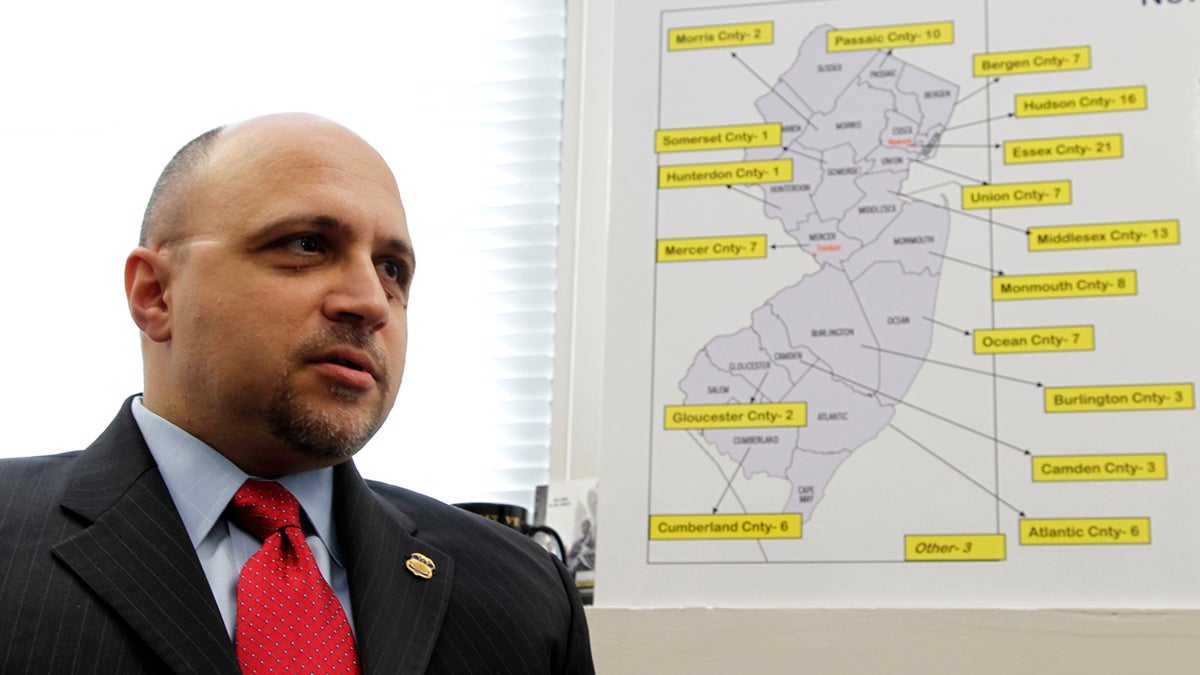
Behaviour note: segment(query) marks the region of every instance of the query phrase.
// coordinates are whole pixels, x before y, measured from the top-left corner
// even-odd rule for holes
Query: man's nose
[[[347,261],[338,267],[324,302],[324,314],[332,321],[342,323],[352,323],[371,332],[385,325],[389,318],[390,308],[387,295],[373,261]]]

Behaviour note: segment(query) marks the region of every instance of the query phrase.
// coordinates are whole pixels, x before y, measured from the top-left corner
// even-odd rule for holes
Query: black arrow
[[[799,244],[771,244],[770,247],[771,249],[786,248],[803,248],[803,245]]]
[[[926,161],[920,161],[918,160],[911,163],[915,164],[919,164],[935,170],[966,179],[984,185],[988,184],[986,181],[950,170],[944,168],[930,163]]]
[[[1000,77],[995,77],[974,91],[961,98],[956,102],[956,106],[962,103],[991,86],[991,85],[1000,81]]]
[[[981,375],[1003,379],[1035,386],[1039,388],[1043,386],[1041,382],[1035,382],[983,370],[976,369],[956,364],[939,361],[916,355],[893,351],[869,345],[862,345],[863,348],[874,350],[880,352],[912,359],[956,369],[976,373]]]
[[[893,424],[889,423],[889,427],[948,467],[973,484],[1018,514],[1022,517],[1026,516],[1025,512],[1009,503],[997,494],[981,484],[964,472],[897,427]]]
[[[957,188],[961,190],[962,184],[956,181],[944,181],[946,182],[939,183],[916,189],[912,189],[907,193],[901,193],[892,191],[892,193],[902,196],[908,196],[915,195],[918,193],[941,189],[950,186]]]
[[[1012,118],[1015,117],[1015,113],[1010,113],[988,118],[945,128],[943,133],[968,127],[1008,118]]]
[[[971,334],[969,330],[962,329],[955,326],[938,321],[930,317],[923,317],[922,318],[934,324],[938,325],[955,330],[957,332],[961,332],[965,336],[970,336]]]
[[[982,216],[977,215],[963,210],[953,209],[942,204],[918,198],[911,195],[895,191],[889,191],[898,196],[929,205],[957,214],[985,222],[1004,228],[1021,233],[1028,236],[1028,230],[1007,224]]]
[[[754,393],[749,400],[751,403],[755,403],[757,400],[757,398],[761,391],[761,387],[765,382],[768,376],[770,371],[768,370],[757,385]]]
[[[811,159],[818,162],[819,164],[824,165],[825,161],[820,157],[808,154],[792,149],[789,143],[789,145],[783,148],[785,152],[789,152],[805,158]]]
[[[989,145],[987,144],[952,144],[932,143],[924,146],[927,153],[929,148],[937,149],[946,148],[966,148],[983,149],[987,148],[996,149],[1001,149],[1001,144],[998,143]]]
[[[715,505],[712,509],[713,514],[717,513],[718,509],[724,498],[729,491],[733,481],[739,473],[744,462],[749,453],[753,449],[752,446],[747,448],[737,466],[730,476],[726,484],[724,489]]]
[[[798,358],[797,360],[802,364],[866,390],[872,391],[874,395],[880,395],[892,400],[896,403],[918,411],[971,433],[992,441],[1028,456],[1033,454],[1028,450],[1017,446],[935,413],[873,388],[840,375],[829,369],[821,368],[817,363]]]
[[[741,64],[756,78],[765,86],[774,93],[804,121],[815,128],[817,128],[807,116],[797,108],[790,101],[780,94],[775,87],[769,83],[742,59],[737,56],[736,52],[731,52],[731,57]]]
[[[804,98],[785,80],[780,79],[778,84],[785,88],[799,101],[804,102]],[[808,121],[810,126],[814,129],[819,129],[818,125],[813,120],[809,119]],[[786,102],[779,90],[775,89],[775,93]]]
[[[994,276],[1002,276],[1004,275],[1003,271],[994,270],[988,267],[966,261],[942,254],[935,251],[928,251],[928,253],[942,258],[968,266],[989,272]]]
[[[749,192],[735,187],[731,185],[726,185],[727,189],[746,196],[750,198],[776,208],[779,208],[779,206],[766,200],[766,199],[753,194]]]

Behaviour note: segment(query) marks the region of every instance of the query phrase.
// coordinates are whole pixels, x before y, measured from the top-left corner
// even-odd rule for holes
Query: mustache
[[[337,347],[351,347],[365,352],[371,360],[372,369],[378,382],[385,386],[390,380],[390,362],[385,352],[374,341],[368,333],[348,324],[335,324],[324,331],[305,340],[297,351],[302,362],[309,360]]]

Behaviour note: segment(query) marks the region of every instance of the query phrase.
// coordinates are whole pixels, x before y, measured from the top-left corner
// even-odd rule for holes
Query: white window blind
[[[10,250],[23,251],[0,270],[0,282],[11,291],[9,313],[32,328],[4,331],[6,352],[21,355],[5,374],[23,397],[0,410],[9,437],[0,457],[77,450],[99,433],[125,396],[141,389],[141,369],[135,330],[125,308],[121,278],[124,255],[134,246],[142,209],[157,174],[178,146],[211,126],[270,112],[300,110],[327,116],[361,133],[393,165],[405,202],[419,262],[410,309],[409,361],[397,406],[381,432],[356,459],[365,475],[454,501],[501,500],[531,506],[534,485],[547,481],[566,16],[565,0],[461,0],[451,3],[212,2],[199,4],[54,2],[15,3],[0,10],[0,82],[7,103],[0,111],[0,202],[8,218]]]
[[[564,1],[522,1],[427,9],[446,13],[440,24],[453,27],[458,51],[445,46],[437,52],[438,77],[430,69],[412,104],[424,130],[408,140],[428,165],[399,164],[398,176],[407,193],[407,208],[418,251],[418,273],[410,312],[411,328],[409,369],[391,424],[360,462],[366,471],[385,475],[393,453],[404,456],[402,473],[393,479],[451,501],[502,501],[532,507],[533,486],[547,482],[555,299],[555,283],[566,18]]]

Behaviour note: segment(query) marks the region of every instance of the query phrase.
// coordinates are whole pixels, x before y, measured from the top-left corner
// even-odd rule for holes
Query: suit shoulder
[[[510,640],[499,638],[498,643],[527,645],[521,659],[543,652],[547,659],[545,672],[593,673],[586,621],[575,587],[562,563],[527,536],[513,528],[415,492],[375,481],[366,482],[375,495],[398,511],[415,527],[414,538],[453,558],[453,587],[445,625],[455,627],[443,631],[442,649],[436,651],[428,672],[464,672],[481,667],[477,661],[462,660],[475,652],[449,646],[456,641],[473,644],[478,634],[457,636],[459,627],[487,626],[486,633],[494,638],[517,628]],[[543,672],[533,661],[524,662],[528,672]],[[518,658],[510,651],[496,658],[511,661]]]
[[[6,489],[20,490],[25,491],[35,489],[33,485],[40,485],[43,489],[45,481],[61,481],[74,460],[80,456],[81,450],[58,454],[0,459],[0,485],[4,485]]]
[[[31,457],[9,458],[0,460],[0,507],[0,559],[17,550],[33,551],[28,547],[37,545],[45,527],[55,527],[61,515],[57,505],[64,492],[64,485],[74,461],[80,453],[74,452],[66,454]]]
[[[527,536],[512,528],[408,489],[376,481],[367,481],[369,487],[377,495],[409,517],[416,524],[418,537],[433,543],[452,555],[470,560],[486,555],[492,556],[491,563],[504,565],[505,561],[531,565],[548,574],[554,574],[553,557]]]
[[[526,540],[513,529],[428,496],[408,489],[374,480],[366,480],[367,484],[375,494],[414,520],[423,534],[430,534],[432,530],[437,530],[448,527],[465,530],[474,534],[487,533],[504,538],[515,537],[513,541]]]

